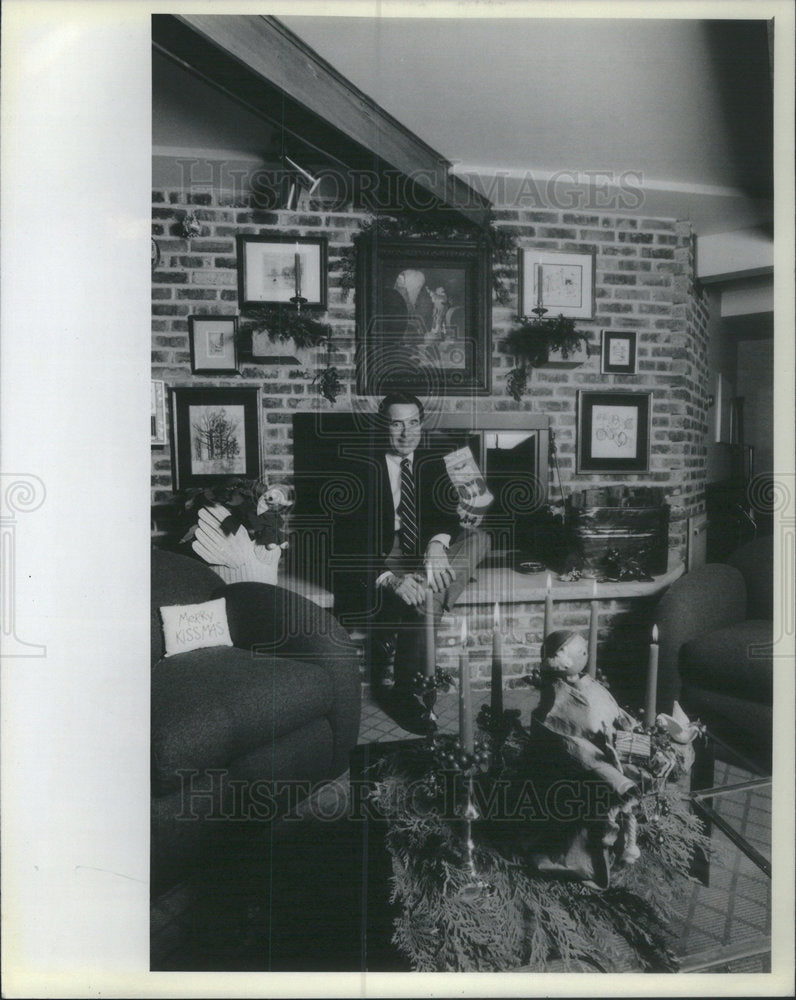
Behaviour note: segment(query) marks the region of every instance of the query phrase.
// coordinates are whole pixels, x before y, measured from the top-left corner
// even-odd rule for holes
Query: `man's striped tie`
[[[405,458],[401,462],[400,466],[401,474],[401,497],[397,512],[400,518],[399,544],[403,553],[417,555],[418,536],[414,481],[409,459]]]

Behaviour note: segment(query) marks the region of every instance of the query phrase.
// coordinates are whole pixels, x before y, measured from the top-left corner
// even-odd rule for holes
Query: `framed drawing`
[[[173,469],[175,490],[208,485],[232,477],[257,478],[261,475],[260,424],[261,401],[259,388],[173,388],[171,392]]]
[[[238,320],[236,316],[190,316],[189,320],[190,336],[190,348],[192,372],[196,374],[238,374]]]
[[[151,447],[164,446],[166,442],[165,390],[165,382],[158,380],[151,380]]]
[[[636,332],[623,332],[603,331],[602,335],[601,370],[603,374],[620,374],[631,375],[636,373]]]
[[[299,300],[303,306],[325,309],[327,302],[327,241],[325,237],[295,237],[272,234],[267,236],[238,235],[237,240],[238,292],[241,311],[252,307],[296,304]]]
[[[578,390],[578,429],[577,452],[577,473],[601,472],[630,473],[647,471],[649,466],[649,446],[652,393],[610,392]]]
[[[491,392],[491,357],[489,273],[489,255],[487,245],[468,241],[423,241],[413,238],[382,240],[367,234],[357,241],[357,392],[367,395],[401,389],[422,395],[470,395]]]
[[[518,308],[521,315],[530,317],[535,308],[545,308],[548,317],[561,315],[565,317],[589,319],[594,316],[594,253],[567,253],[529,248],[519,250],[519,299]]]

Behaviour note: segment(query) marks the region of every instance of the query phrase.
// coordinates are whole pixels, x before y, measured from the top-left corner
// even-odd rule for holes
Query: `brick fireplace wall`
[[[505,378],[514,363],[503,343],[516,311],[517,275],[515,266],[505,276],[513,294],[510,306],[492,306],[492,394],[471,400],[448,396],[438,401],[441,408],[547,413],[555,436],[563,491],[569,493],[595,485],[625,484],[662,486],[671,509],[670,549],[685,558],[688,516],[704,509],[706,412],[709,377],[707,365],[707,306],[694,282],[693,244],[689,223],[668,219],[588,211],[503,209],[495,212],[496,225],[509,230],[519,245],[573,252],[595,251],[596,277],[595,319],[577,324],[589,336],[591,356],[576,367],[534,369],[524,401],[517,403],[506,393]],[[341,289],[341,253],[368,215],[355,210],[294,212],[261,210],[247,197],[209,191],[191,194],[174,188],[153,191],[153,234],[160,244],[162,260],[152,279],[152,376],[172,386],[258,385],[262,387],[265,470],[275,479],[289,479],[292,467],[291,418],[296,411],[346,409],[363,403],[354,393],[355,298]],[[333,359],[344,379],[344,391],[334,406],[317,394],[305,374],[325,364],[325,351],[302,352],[300,365],[243,365],[238,376],[223,378],[191,375],[187,317],[193,314],[234,314],[238,313],[235,235],[273,232],[294,235],[325,234],[329,244],[328,318],[334,329]],[[650,470],[640,475],[576,475],[576,393],[579,388],[653,391]],[[600,331],[637,331],[637,374],[632,377],[600,374]],[[152,501],[156,506],[171,500],[171,458],[168,446],[152,449]],[[536,623],[518,623],[519,644],[513,672],[526,672],[527,636],[536,634]],[[182,218],[194,210],[202,228],[199,235],[188,240],[180,234]],[[601,637],[608,637],[612,622],[624,609],[606,604],[601,619]],[[551,499],[560,497],[558,484],[551,471]]]

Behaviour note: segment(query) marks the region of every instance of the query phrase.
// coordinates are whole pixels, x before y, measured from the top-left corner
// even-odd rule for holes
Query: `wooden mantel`
[[[300,143],[303,132],[322,139],[320,144],[332,159],[351,167],[381,171],[391,169],[400,172],[442,206],[453,209],[480,227],[486,223],[490,202],[451,172],[452,164],[364,94],[274,17],[257,15],[184,15],[153,15],[153,41],[156,47],[220,88],[254,112],[274,121],[274,106],[279,107],[279,124]]]
[[[546,593],[547,571],[530,574],[522,574],[507,568],[493,568],[486,566],[477,570],[477,579],[466,587],[456,603],[456,607],[463,605],[490,605],[496,601],[503,604],[540,603],[544,601]],[[554,603],[631,599],[654,596],[660,593],[684,573],[685,567],[680,559],[673,554],[666,573],[654,577],[648,581],[604,581],[597,584],[596,596],[593,591],[593,580],[586,578],[567,583],[559,580],[554,572],[550,572]]]

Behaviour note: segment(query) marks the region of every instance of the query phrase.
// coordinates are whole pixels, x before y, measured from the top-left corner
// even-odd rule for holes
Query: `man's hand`
[[[445,548],[440,541],[431,541],[427,548],[424,561],[427,575],[430,573],[431,589],[438,594],[445,591],[456,576],[455,571],[451,568]]]
[[[395,575],[388,582],[388,584],[397,596],[398,595],[407,605],[414,606],[421,606],[424,602],[426,589],[419,577],[409,574],[401,577]]]

